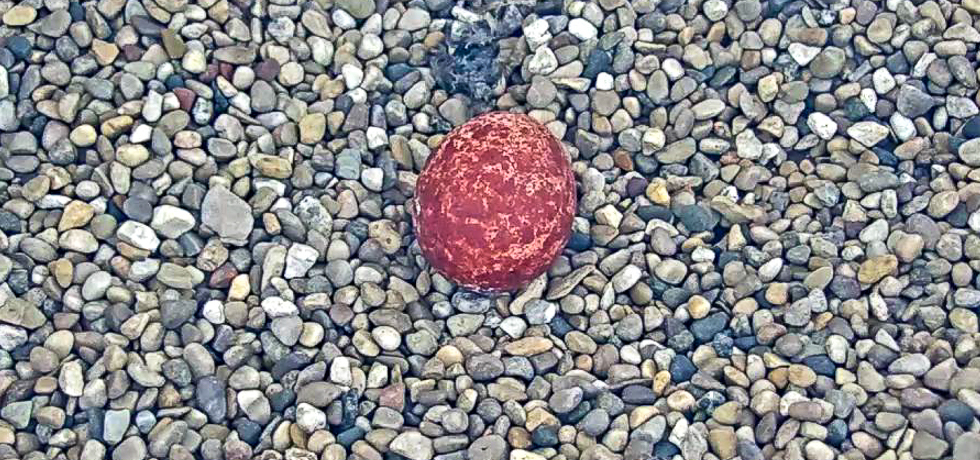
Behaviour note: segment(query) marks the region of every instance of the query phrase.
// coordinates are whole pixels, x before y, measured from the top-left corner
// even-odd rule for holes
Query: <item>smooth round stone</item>
[[[389,326],[379,326],[372,329],[371,334],[375,341],[383,350],[392,351],[397,350],[401,343],[401,336],[397,330]]]
[[[129,197],[123,203],[123,211],[129,218],[139,222],[147,223],[153,218],[153,207],[151,203],[139,197]]]

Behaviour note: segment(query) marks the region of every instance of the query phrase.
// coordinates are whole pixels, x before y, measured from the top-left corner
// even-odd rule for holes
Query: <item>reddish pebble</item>
[[[219,65],[219,72],[225,79],[230,80],[232,79],[234,71],[234,67],[231,63],[220,62]]]
[[[340,304],[335,304],[329,309],[328,314],[333,322],[339,325],[345,325],[351,321],[354,315],[354,313],[350,307]]]
[[[632,198],[639,196],[644,194],[647,187],[649,183],[648,180],[642,177],[633,177],[627,182],[626,187],[626,191],[628,196]]]
[[[185,111],[190,111],[193,106],[194,101],[196,96],[192,91],[186,88],[175,88],[173,91],[179,102],[180,108]]]
[[[394,383],[382,389],[379,393],[379,405],[394,409],[400,412],[404,410],[405,392],[405,387],[404,383]]]
[[[205,72],[200,75],[200,80],[205,83],[209,83],[213,81],[219,73],[220,70],[217,64],[212,63],[207,65]]]
[[[122,51],[124,56],[126,60],[130,62],[134,62],[140,60],[144,54],[144,50],[135,45],[130,44],[122,46]]]
[[[221,289],[228,288],[231,284],[232,280],[238,275],[238,273],[234,266],[230,263],[225,263],[213,272],[209,280],[209,287],[216,289]]]
[[[516,290],[546,271],[560,253],[569,239],[576,206],[575,179],[563,147],[547,128],[526,115],[496,112],[477,117],[450,132],[425,166],[418,180],[417,195],[417,234],[422,253],[435,269],[464,287],[485,291]]]
[[[254,70],[256,77],[262,80],[269,81],[276,79],[280,71],[281,66],[278,62],[272,59],[266,59],[255,66]]]

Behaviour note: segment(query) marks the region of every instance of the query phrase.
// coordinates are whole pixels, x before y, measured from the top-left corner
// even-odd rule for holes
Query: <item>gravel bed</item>
[[[978,78],[980,0],[199,0],[0,0],[0,459],[37,460],[927,460],[980,458],[980,100]],[[491,110],[527,113],[563,142],[576,177],[578,204],[570,243],[548,272],[520,291],[495,296],[463,290],[431,269],[419,251],[410,211],[420,169],[452,127]]]

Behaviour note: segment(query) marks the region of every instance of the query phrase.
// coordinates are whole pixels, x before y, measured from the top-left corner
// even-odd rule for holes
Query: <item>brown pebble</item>
[[[144,53],[144,50],[135,45],[130,44],[122,46],[122,51],[124,56],[127,61],[132,62],[139,61],[142,57]]]
[[[616,166],[625,171],[633,171],[634,167],[634,164],[632,159],[628,153],[622,150],[618,150],[613,154],[614,163]]]
[[[219,73],[219,67],[217,63],[213,63],[208,65],[204,73],[199,76],[200,80],[205,83],[209,83],[214,80]]]
[[[184,88],[175,88],[173,91],[179,102],[180,108],[185,111],[190,111],[193,105],[196,96],[191,90]]]
[[[232,281],[238,273],[237,271],[231,263],[226,263],[214,271],[209,281],[209,286],[216,289],[223,289],[229,287]]]

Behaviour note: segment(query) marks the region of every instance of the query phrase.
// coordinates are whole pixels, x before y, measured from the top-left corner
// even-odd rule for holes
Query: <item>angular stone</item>
[[[894,272],[898,267],[898,260],[896,256],[889,254],[873,257],[861,264],[858,274],[858,279],[861,283],[868,284],[872,284],[877,282],[886,276]]]
[[[0,322],[2,322],[30,329],[36,329],[42,326],[47,321],[41,310],[29,301],[18,298],[9,298],[0,308]]]
[[[847,129],[847,134],[866,147],[871,148],[883,140],[888,136],[889,130],[886,126],[870,121],[863,121],[854,124]]]
[[[392,440],[388,447],[392,452],[402,456],[410,460],[429,460],[433,457],[434,453],[433,443],[431,439],[422,434],[417,431],[408,431],[400,434]]]
[[[201,206],[201,213],[202,225],[218,234],[223,240],[231,244],[240,245],[245,244],[254,224],[251,207],[243,200],[226,188],[218,186],[211,188],[205,196]]]

